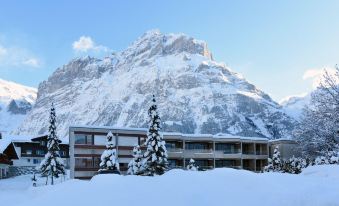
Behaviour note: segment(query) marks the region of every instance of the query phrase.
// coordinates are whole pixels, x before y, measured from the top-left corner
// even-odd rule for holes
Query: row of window
[[[101,162],[100,157],[83,157],[79,158],[75,158],[75,168],[90,169],[97,169],[101,166],[99,166],[100,162]],[[126,163],[119,163],[120,168],[126,167],[129,165]]]
[[[47,153],[43,150],[35,150],[35,154],[38,155],[44,155]],[[32,150],[28,149],[24,151],[21,153],[27,155],[32,155]],[[59,155],[63,157],[67,155],[66,152],[67,151],[59,151]]]
[[[217,168],[228,167],[232,167],[239,166],[240,164],[240,162],[238,162],[235,160],[215,160],[215,167]],[[213,164],[211,160],[195,160],[195,164],[200,167],[208,167],[212,165]],[[170,168],[180,167],[184,166],[182,164],[183,161],[179,160],[169,159],[168,162]],[[186,160],[185,164],[188,165],[189,163],[189,159],[186,159]]]
[[[32,159],[33,160],[33,164],[40,164],[41,162],[41,160],[39,159]],[[31,162],[31,158],[30,160],[28,157],[27,162],[30,163]]]
[[[106,135],[101,135],[83,134],[75,134],[74,143],[78,145],[106,145]],[[130,137],[122,136],[118,138],[119,143],[117,144],[120,146],[133,146],[138,144],[142,145],[143,143],[144,145],[145,139],[144,137],[140,137],[140,143],[139,141],[139,137]],[[113,139],[113,142],[117,142],[117,140],[115,136]]]

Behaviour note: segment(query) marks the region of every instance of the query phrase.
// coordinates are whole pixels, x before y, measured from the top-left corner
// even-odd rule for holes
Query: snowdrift
[[[153,205],[170,206],[174,205],[178,206],[185,205],[203,206],[212,205],[230,205],[291,206],[304,206],[339,205],[339,165],[327,165],[307,168],[303,173],[298,175],[274,173],[268,173],[258,174],[243,170],[225,169],[216,169],[211,171],[201,172],[174,170],[168,172],[162,176],[151,177],[129,176],[123,176],[108,174],[95,176],[91,181],[72,180],[53,186],[46,186],[15,191],[16,190],[2,190],[0,193],[0,199],[13,206],[20,205],[30,206],[45,205],[53,206],[68,205],[90,206],[109,205],[122,205],[145,206]],[[2,182],[0,180],[0,188],[4,189]],[[9,199],[13,199],[10,203],[5,201],[9,201]]]

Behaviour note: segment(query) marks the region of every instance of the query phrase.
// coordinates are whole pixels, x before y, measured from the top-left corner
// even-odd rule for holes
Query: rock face
[[[21,123],[25,117],[27,113],[31,110],[36,98],[37,90],[34,88],[27,87],[16,83],[7,81],[0,79],[0,132],[9,133],[18,127]]]
[[[12,114],[20,114],[24,115],[28,113],[32,108],[32,104],[28,102],[23,100],[24,101],[12,100],[8,106],[6,111]]]
[[[163,122],[163,130],[187,133],[228,133],[238,135],[275,138],[290,137],[295,121],[285,114],[280,105],[275,102],[266,94],[248,82],[240,75],[232,71],[223,64],[214,61],[206,43],[187,36],[183,34],[163,34],[158,31],[151,31],[146,33],[125,50],[103,59],[88,57],[78,58],[59,68],[45,81],[39,85],[37,101],[32,111],[16,133],[21,134],[31,134],[46,133],[48,126],[48,120],[49,108],[52,100],[55,104],[58,122],[58,132],[61,137],[67,138],[69,125],[89,125],[133,127],[147,127],[147,111],[150,104],[152,94],[156,95],[159,109]]]

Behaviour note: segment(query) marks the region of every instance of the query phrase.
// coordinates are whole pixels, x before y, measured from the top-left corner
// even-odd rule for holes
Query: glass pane
[[[94,145],[106,145],[106,135],[95,135],[94,138]]]
[[[84,158],[76,158],[75,161],[75,167],[80,168],[92,168],[93,166],[93,162],[92,158],[88,157]]]
[[[84,134],[75,134],[75,144],[86,144],[86,138]]]
[[[131,137],[119,136],[118,145],[121,146],[134,146],[138,144],[138,137]]]

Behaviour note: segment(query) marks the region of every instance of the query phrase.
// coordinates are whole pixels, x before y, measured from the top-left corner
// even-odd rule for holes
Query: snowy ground
[[[209,205],[284,206],[339,206],[339,165],[326,165],[307,168],[302,174],[298,175],[271,173],[258,174],[246,171],[229,169],[219,169],[203,172],[194,172],[178,170],[173,170],[162,176],[154,177],[125,176],[111,175],[102,175],[94,177],[91,181],[70,180],[54,186],[43,186],[35,188],[31,187],[30,176],[22,176],[5,180],[0,180],[0,202],[13,206],[33,206],[46,205],[50,206],[71,205],[90,206],[109,205],[160,205],[165,206],[180,205],[205,206]]]

